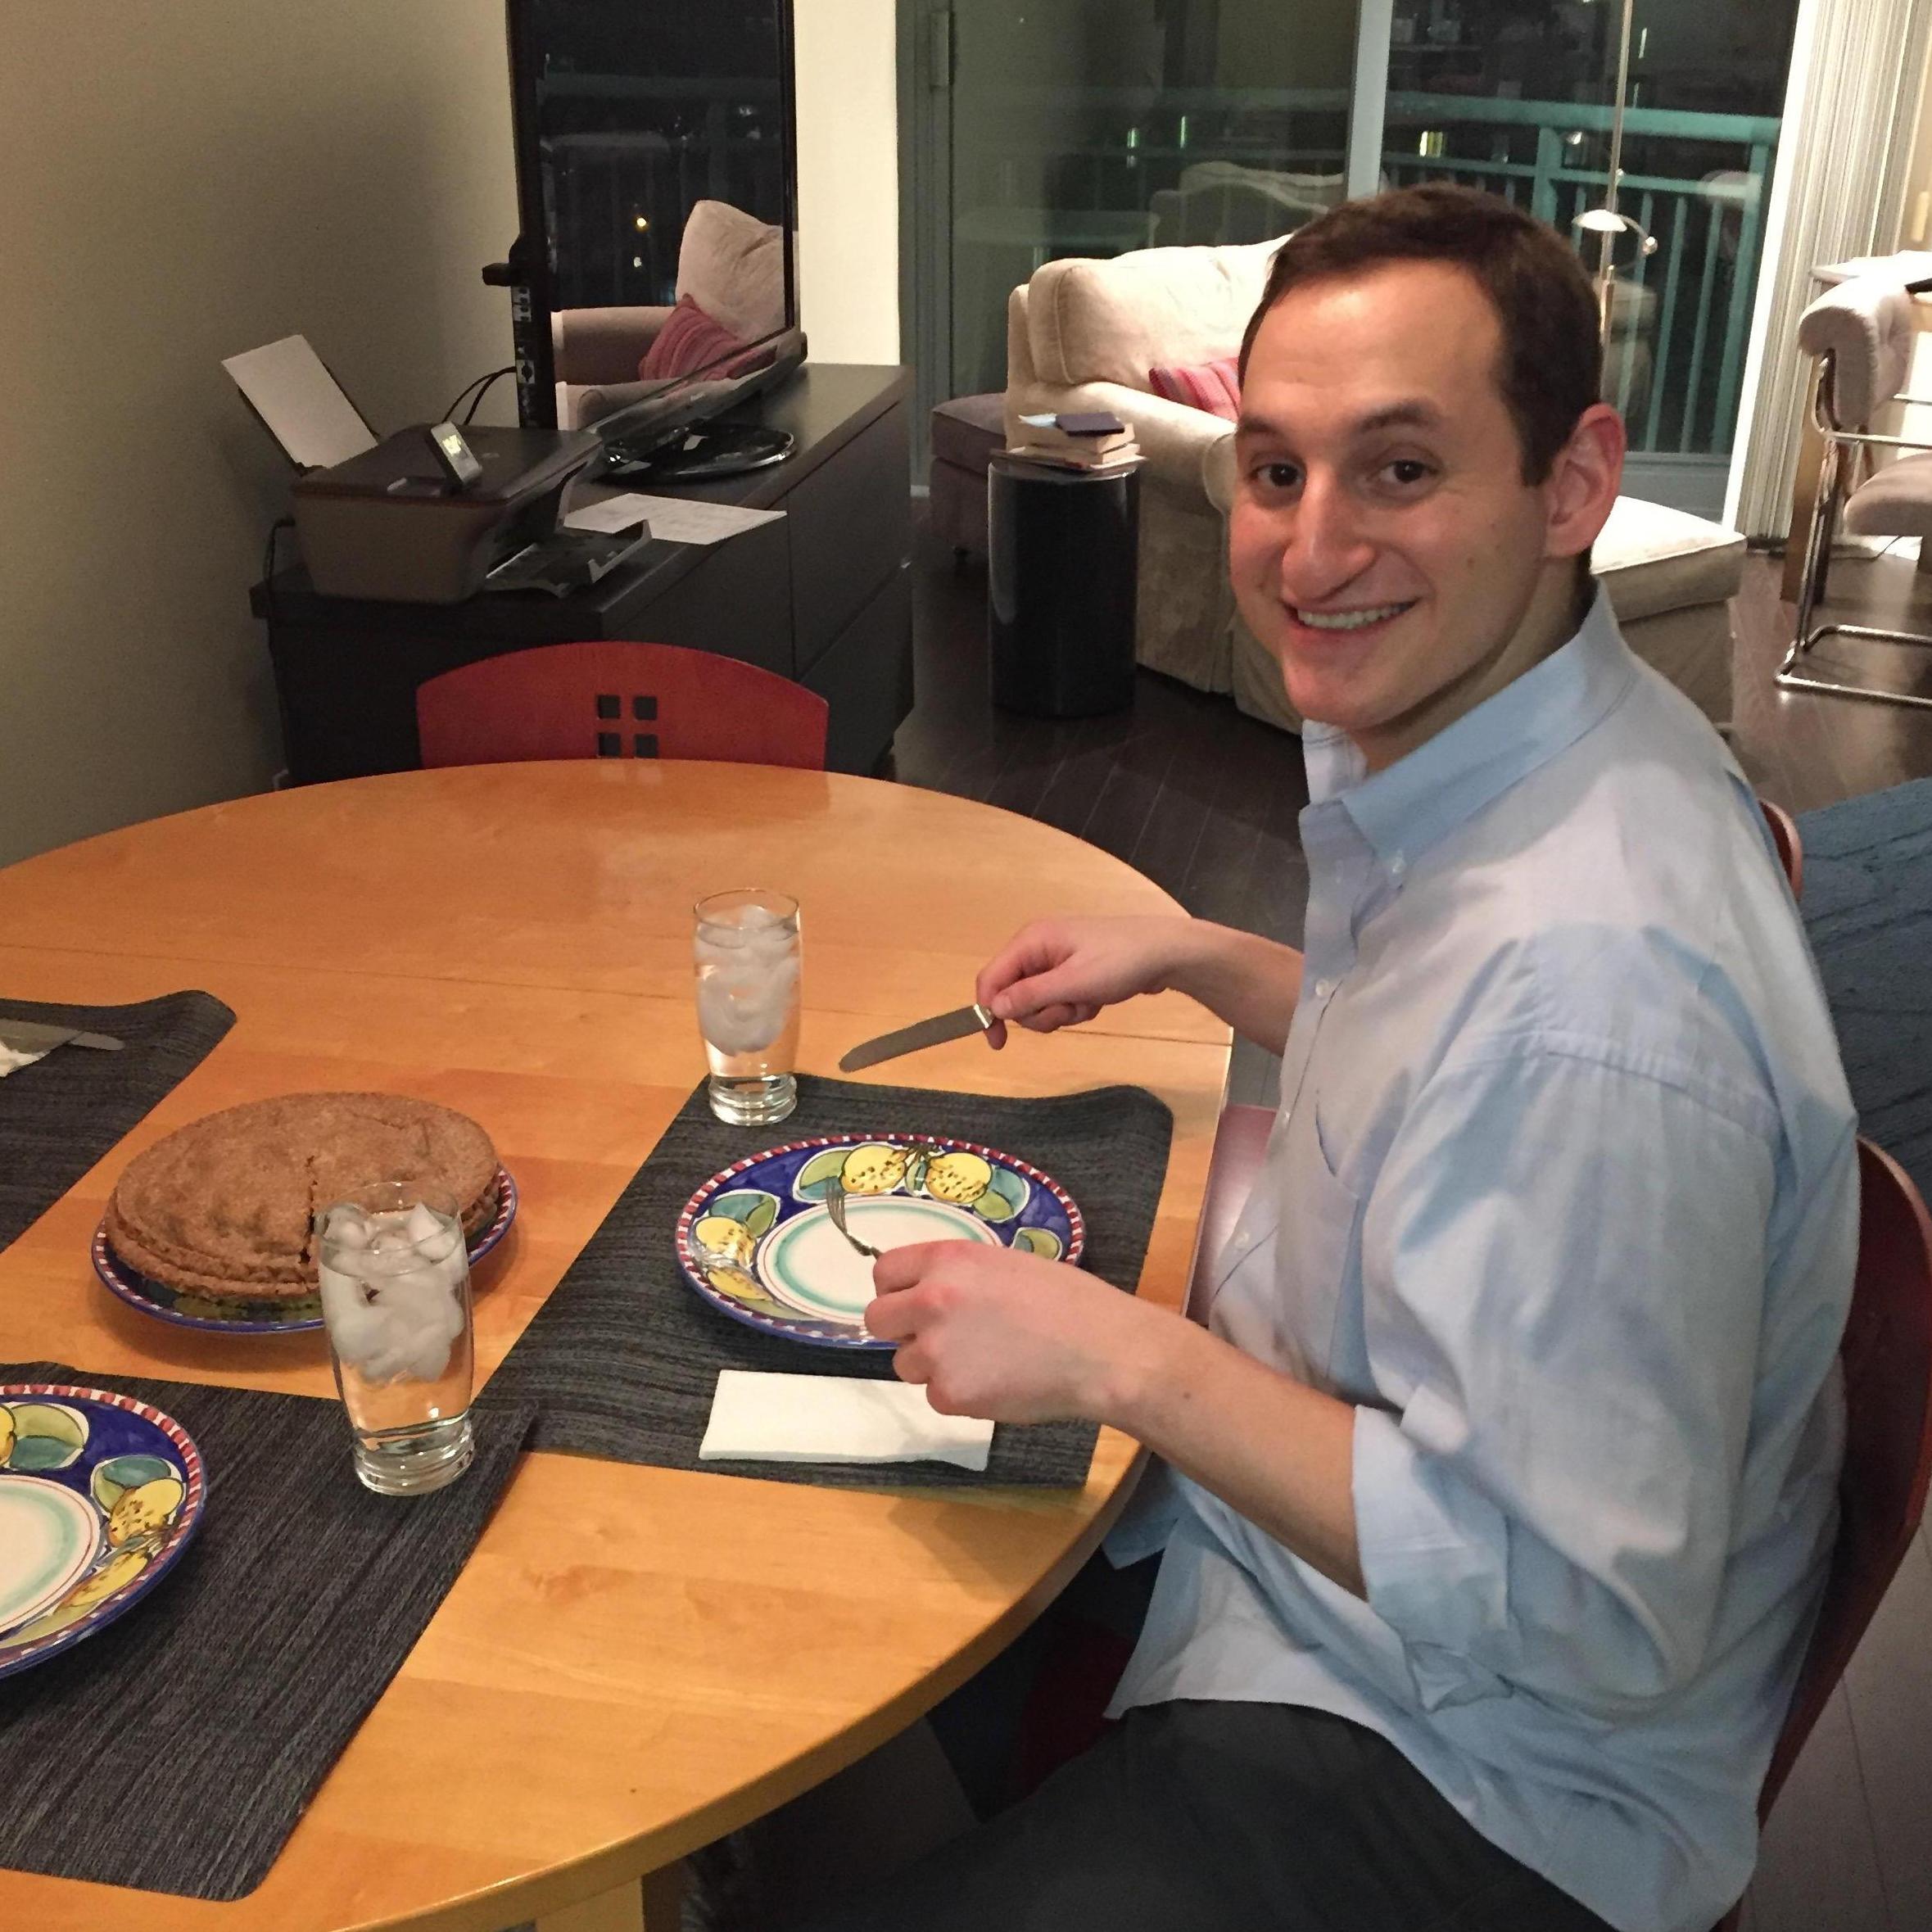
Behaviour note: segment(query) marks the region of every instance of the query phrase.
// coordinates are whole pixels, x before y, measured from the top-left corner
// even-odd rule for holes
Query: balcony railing
[[[1720,453],[1731,447],[1762,238],[1762,213],[1780,123],[1778,118],[1631,108],[1625,115],[1626,155],[1658,142],[1681,144],[1724,163],[1695,177],[1622,170],[1618,206],[1659,243],[1656,256],[1633,259],[1627,239],[1618,249],[1618,274],[1628,292],[1613,317],[1605,364],[1617,402],[1629,419],[1633,447],[1647,452]],[[1571,165],[1575,138],[1609,130],[1608,108],[1524,100],[1472,100],[1463,96],[1390,95],[1382,165],[1390,183],[1450,178],[1492,189],[1570,234],[1577,215],[1604,200],[1605,171]],[[1432,156],[1418,152],[1430,133],[1454,128],[1491,131],[1491,157]],[[1519,129],[1534,134],[1534,159],[1512,159],[1510,135]],[[1399,129],[1415,133],[1415,147],[1400,152],[1389,138]],[[1595,269],[1594,241],[1583,251]]]

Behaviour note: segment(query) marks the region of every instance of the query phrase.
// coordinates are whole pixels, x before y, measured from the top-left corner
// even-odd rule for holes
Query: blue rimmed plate
[[[275,1300],[197,1296],[189,1290],[179,1290],[142,1274],[112,1250],[104,1219],[94,1233],[90,1252],[95,1273],[112,1293],[141,1313],[182,1326],[232,1333],[279,1333],[319,1331],[324,1328],[319,1294]],[[518,1204],[518,1186],[507,1170],[500,1166],[496,1177],[497,1206],[492,1219],[468,1246],[472,1265],[501,1243],[517,1214]]]
[[[872,1297],[871,1265],[833,1227],[823,1199],[832,1177],[841,1179],[851,1233],[880,1250],[922,1241],[964,1238],[1077,1263],[1086,1244],[1084,1218],[1070,1196],[1050,1175],[1001,1151],[948,1137],[886,1133],[816,1137],[764,1151],[716,1174],[692,1196],[676,1223],[676,1247],[681,1270],[694,1288],[722,1313],[750,1327],[810,1345],[857,1349],[890,1349],[863,1328],[863,1310]]]
[[[130,1396],[70,1385],[0,1383],[0,1678],[66,1649],[120,1615],[152,1588],[178,1559],[198,1527],[206,1491],[201,1455],[191,1437],[171,1417]]]

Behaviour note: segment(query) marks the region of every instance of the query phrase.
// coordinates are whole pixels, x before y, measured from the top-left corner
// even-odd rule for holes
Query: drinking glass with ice
[[[795,1060],[799,1029],[801,959],[799,909],[794,899],[767,889],[735,889],[701,899],[695,907],[695,955],[697,1014],[710,1066],[708,1096],[713,1114],[733,1124],[770,1124],[790,1115],[796,1106]]]
[[[454,1199],[414,1183],[381,1181],[357,1188],[316,1215],[320,1295],[336,1378],[353,1431],[356,1475],[369,1489],[391,1495],[423,1493],[442,1486],[468,1468],[473,1452],[470,1407],[474,1369],[468,1252],[461,1222]]]

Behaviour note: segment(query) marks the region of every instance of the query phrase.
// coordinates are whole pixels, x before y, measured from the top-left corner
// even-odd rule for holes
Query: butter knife
[[[0,1017],[0,1043],[17,1052],[43,1052],[66,1043],[88,1048],[111,1051],[120,1051],[125,1043],[116,1038],[48,1024]]]
[[[993,1024],[994,1016],[987,1008],[976,1004],[949,1011],[875,1038],[853,1048],[838,1062],[841,1071],[853,1072],[897,1056],[986,1030]]]

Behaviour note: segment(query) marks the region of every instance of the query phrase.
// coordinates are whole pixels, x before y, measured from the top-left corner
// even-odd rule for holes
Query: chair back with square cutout
[[[709,652],[667,645],[605,640],[541,646],[491,657],[426,681],[415,694],[421,758],[423,767],[589,758],[724,761],[823,769],[829,708],[825,699],[779,674]]]

